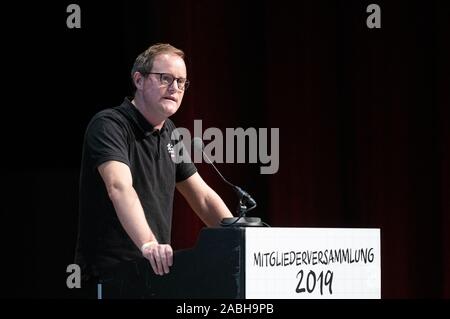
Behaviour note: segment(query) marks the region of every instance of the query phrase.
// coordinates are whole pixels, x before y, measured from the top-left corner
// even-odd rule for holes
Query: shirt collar
[[[148,122],[145,118],[132,102],[131,103],[132,98],[126,97],[120,108],[124,111],[125,115],[129,118],[144,135],[147,136],[158,131],[156,130],[152,124]],[[160,131],[161,133],[168,129],[165,121]]]

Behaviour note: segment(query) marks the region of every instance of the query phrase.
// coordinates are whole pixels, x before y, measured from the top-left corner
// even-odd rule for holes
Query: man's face
[[[167,118],[175,113],[178,109],[182,101],[184,95],[184,91],[179,89],[179,85],[177,79],[170,84],[162,83],[160,74],[150,74],[143,79],[142,94],[146,110],[153,116],[160,118]],[[154,59],[152,73],[161,73],[168,74],[176,78],[181,78],[186,79],[187,75],[186,66],[182,58],[173,54],[160,54]]]

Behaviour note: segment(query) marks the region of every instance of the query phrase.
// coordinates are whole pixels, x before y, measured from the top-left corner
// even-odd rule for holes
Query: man
[[[132,80],[136,90],[133,99],[126,99],[120,106],[102,111],[95,115],[87,127],[84,141],[80,182],[80,219],[76,261],[81,266],[83,279],[101,277],[102,271],[122,261],[132,260],[143,256],[148,259],[154,272],[159,275],[167,274],[173,261],[173,251],[170,245],[170,234],[172,218],[172,205],[175,187],[186,199],[195,212],[207,226],[219,226],[221,219],[233,216],[222,200],[202,179],[192,163],[175,163],[171,135],[176,126],[168,118],[178,110],[189,84],[183,52],[168,44],[155,44],[138,56],[132,69]]]

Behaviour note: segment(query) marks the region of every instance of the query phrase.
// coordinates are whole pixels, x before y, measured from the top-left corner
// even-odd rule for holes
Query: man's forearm
[[[199,215],[203,221],[207,226],[212,227],[219,226],[222,219],[228,217],[234,217],[230,211],[218,194],[213,190],[211,189],[205,197],[204,205],[202,205],[201,212],[199,212]]]
[[[110,198],[113,204],[119,219],[126,232],[130,237],[139,249],[143,244],[156,239],[148,224],[141,204],[137,194],[133,187],[127,187],[125,188],[117,188],[113,189],[109,192]]]

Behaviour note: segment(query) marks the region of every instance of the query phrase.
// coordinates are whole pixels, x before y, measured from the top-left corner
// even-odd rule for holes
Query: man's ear
[[[133,75],[133,81],[136,88],[137,89],[141,89],[143,88],[144,76],[139,72],[135,72]]]

